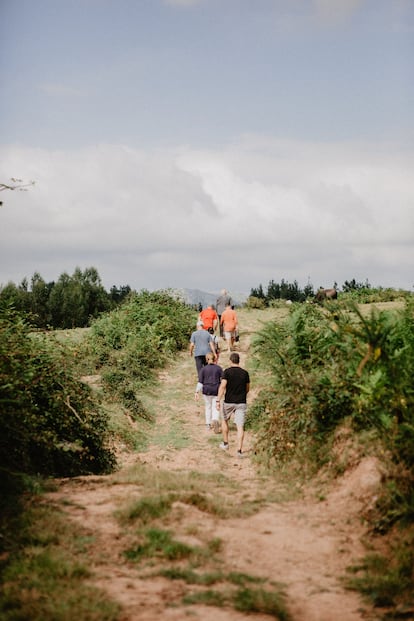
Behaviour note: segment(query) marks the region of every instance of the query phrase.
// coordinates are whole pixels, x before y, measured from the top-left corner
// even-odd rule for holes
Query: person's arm
[[[250,388],[250,383],[247,383],[246,386],[246,396],[249,392]]]
[[[190,342],[190,346],[189,351],[190,356],[194,355],[193,354],[194,348],[194,342]]]
[[[220,403],[222,398],[223,400],[226,390],[227,380],[223,378],[221,381],[217,397],[216,406],[219,410],[220,408]]]
[[[198,400],[199,398],[199,393],[202,391],[203,385],[200,381],[198,382],[197,383],[195,393],[195,400]]]

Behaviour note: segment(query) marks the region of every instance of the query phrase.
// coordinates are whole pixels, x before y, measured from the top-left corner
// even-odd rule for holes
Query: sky
[[[194,288],[213,293],[223,288],[247,295],[252,288],[281,280],[328,287],[354,279],[375,286],[414,289],[414,0],[0,0],[0,183],[11,184],[11,177],[36,182],[25,191],[0,191],[0,286],[30,278],[37,272],[49,283],[80,268],[96,267],[105,287],[128,285],[134,289]]]

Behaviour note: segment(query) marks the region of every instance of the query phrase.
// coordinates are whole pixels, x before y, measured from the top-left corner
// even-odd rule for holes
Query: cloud
[[[88,94],[81,90],[67,85],[62,83],[41,83],[38,88],[47,95],[51,97],[65,98],[80,97],[84,97]]]
[[[248,293],[252,286],[283,278],[305,284],[309,276],[315,286],[341,284],[347,279],[368,280],[375,285],[412,287],[411,261],[414,224],[413,210],[414,184],[412,180],[413,154],[392,152],[392,145],[331,144],[327,145],[265,139],[259,136],[247,136],[219,150],[198,150],[187,147],[173,149],[141,150],[119,145],[102,145],[71,151],[52,151],[13,146],[0,150],[0,178],[6,179],[13,175],[36,180],[36,185],[25,194],[3,193],[4,206],[0,212],[0,283],[17,282],[38,270],[46,280],[55,279],[64,271],[72,272],[75,267],[96,266],[107,288],[114,284],[130,284],[133,288],[192,287],[215,291],[223,287]]]
[[[339,24],[348,21],[365,2],[365,0],[314,0],[314,4],[317,16],[319,20],[328,25],[331,24]]]
[[[204,0],[164,0],[164,3],[167,5],[180,7],[185,8],[195,6],[202,3],[201,2]]]

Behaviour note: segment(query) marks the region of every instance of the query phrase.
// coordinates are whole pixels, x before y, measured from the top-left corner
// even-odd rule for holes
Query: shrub
[[[262,401],[270,415],[261,418],[265,438],[267,427],[275,425],[274,413],[282,411],[296,437],[296,442],[325,442],[326,435],[349,416],[356,430],[375,429],[395,462],[402,462],[411,470],[414,463],[414,414],[414,316],[412,302],[408,302],[403,311],[385,312],[372,309],[370,316],[363,316],[356,305],[345,307],[336,306],[329,312],[310,305],[302,305],[294,308],[285,324],[268,323],[260,332],[254,344],[259,363],[271,372],[273,385],[258,402],[257,409]],[[274,434],[268,433],[269,451],[280,459],[286,453],[278,449]]]
[[[264,299],[251,295],[247,298],[247,299],[245,304],[247,308],[254,309],[265,309],[266,307],[266,303]]]
[[[194,323],[194,311],[166,291],[149,292],[145,290],[138,294],[132,295],[123,306],[100,318],[92,324],[88,341],[88,345],[101,371],[106,388],[114,395],[136,416],[148,417],[137,395],[140,389],[153,378],[155,370],[161,368],[172,355],[187,346]]]
[[[88,387],[77,379],[63,347],[56,342],[31,333],[23,317],[10,310],[3,310],[0,317],[0,468],[6,472],[66,476],[110,470],[114,464],[114,457],[105,445],[107,419]]]

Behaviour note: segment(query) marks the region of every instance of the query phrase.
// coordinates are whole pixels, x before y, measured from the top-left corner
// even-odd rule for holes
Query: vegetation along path
[[[377,618],[357,593],[346,589],[343,583],[347,568],[365,553],[361,540],[364,533],[359,516],[378,482],[375,466],[368,458],[323,489],[262,474],[255,464],[252,434],[247,431],[245,443],[246,457],[241,460],[236,458],[235,429],[230,430],[230,452],[219,450],[221,436],[205,430],[203,401],[194,401],[195,377],[194,360],[183,351],[168,369],[163,371],[148,400],[156,418],[145,451],[120,453],[120,468],[113,475],[81,477],[57,481],[57,488],[47,495],[46,502],[56,506],[83,531],[89,542],[90,575],[87,580],[120,605],[120,621],[147,621],[195,619],[221,621],[288,619],[295,621],[354,621]],[[249,368],[250,337],[259,326],[242,311],[241,364]],[[252,401],[260,380],[252,369]],[[222,352],[219,363],[225,367],[228,362],[228,354]]]

